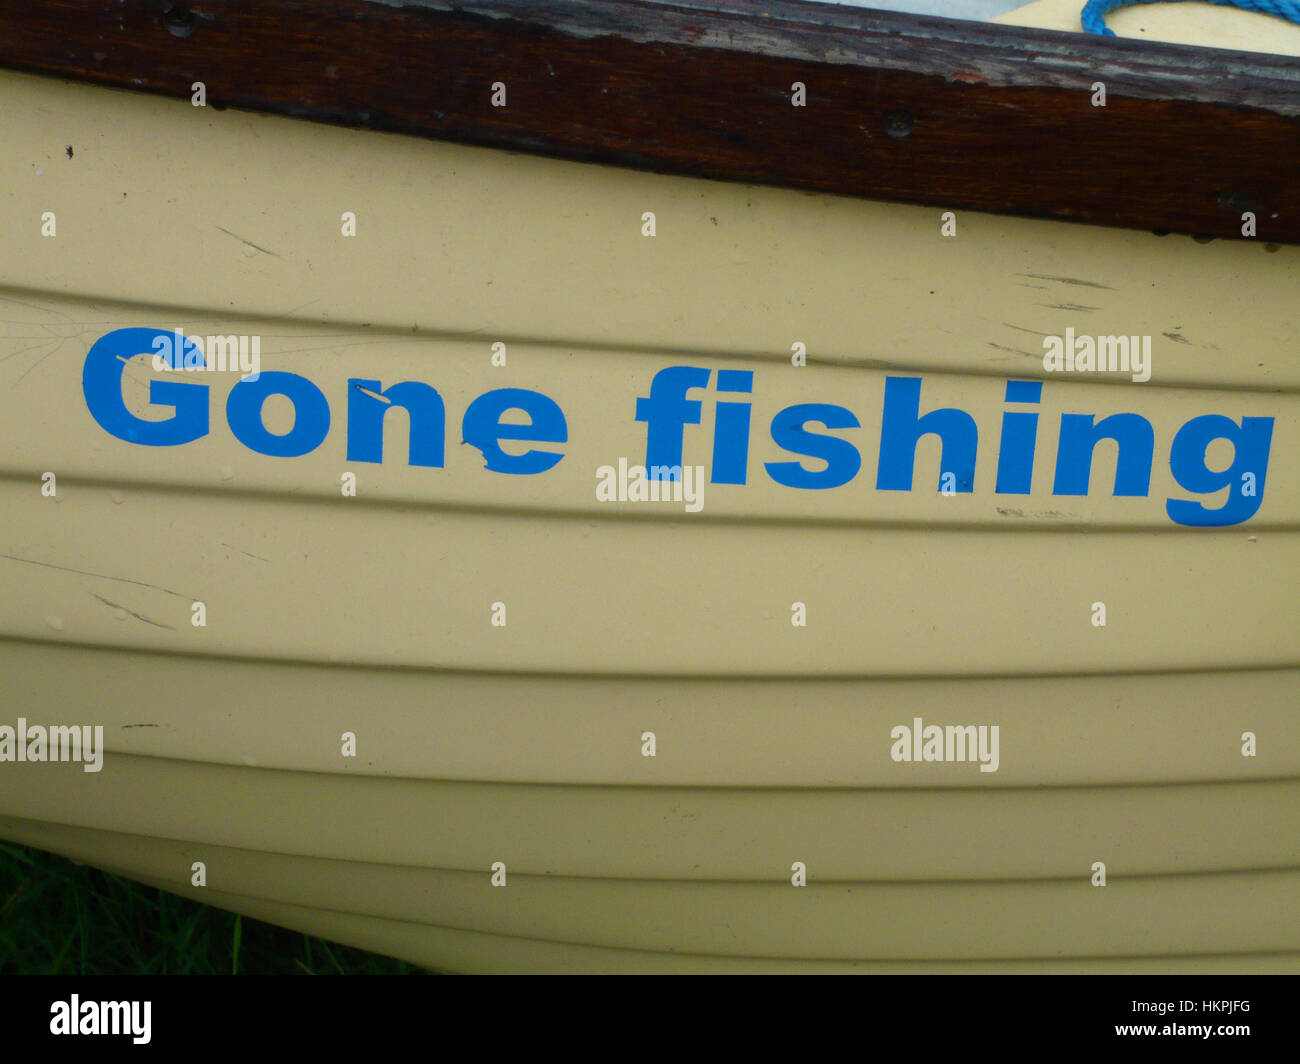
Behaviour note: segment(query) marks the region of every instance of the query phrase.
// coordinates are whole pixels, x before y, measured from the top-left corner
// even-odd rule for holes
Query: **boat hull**
[[[0,163],[18,224],[0,236],[1,661],[9,718],[104,727],[104,764],[0,762],[0,834],[228,908],[442,969],[484,971],[1300,971],[1300,761],[1295,741],[1300,407],[1293,341],[1296,251],[960,212],[948,237],[943,211],[643,174],[240,114],[5,73],[0,82],[14,148]],[[675,366],[705,373],[699,422],[683,418],[681,464],[713,472],[736,459],[718,403],[749,407],[743,484],[704,476],[700,503],[601,498],[602,470],[647,464],[657,378]],[[1224,491],[1188,491],[1174,442],[1197,417],[1270,422],[1257,509],[1236,523],[1202,528],[1172,519],[1169,501],[1219,508]],[[157,371],[145,349],[119,360],[108,337],[129,330],[258,338],[262,374],[288,388],[262,405],[263,436],[240,417],[239,372]],[[1147,493],[1114,494],[1134,451],[1099,444],[1085,493],[1059,492],[1064,417],[1137,416],[1152,429]],[[950,464],[934,435],[916,445],[911,490],[881,486],[901,382],[919,382],[919,411],[958,410],[976,429],[972,468]],[[835,488],[783,484],[825,461],[781,446],[782,413],[812,406],[847,411],[858,424],[807,431],[851,442],[860,468]],[[1073,333],[1152,338],[1151,376],[1045,369],[1044,338]],[[1009,382],[1039,383],[1039,437],[1026,494],[996,490],[1004,461]],[[563,413],[564,433],[544,430],[549,406],[529,398],[532,429],[493,452],[478,401],[504,388],[544,397]],[[92,371],[117,359],[122,408],[139,422],[206,413],[207,433],[167,446],[134,442]],[[997,755],[977,730],[963,758],[925,757],[926,726],[998,729]],[[374,462],[374,397],[402,381],[422,383],[423,419],[384,413]],[[318,394],[329,415],[321,441],[299,455],[265,453],[305,424]],[[528,452],[562,456],[540,472],[507,472]]]

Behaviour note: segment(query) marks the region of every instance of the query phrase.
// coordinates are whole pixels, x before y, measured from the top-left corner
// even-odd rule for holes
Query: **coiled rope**
[[[1113,10],[1136,3],[1164,2],[1164,0],[1088,0],[1081,14],[1082,29],[1086,32],[1106,36],[1117,36],[1105,25],[1104,16]],[[1295,0],[1205,0],[1203,1],[1284,18],[1300,24],[1300,3]]]

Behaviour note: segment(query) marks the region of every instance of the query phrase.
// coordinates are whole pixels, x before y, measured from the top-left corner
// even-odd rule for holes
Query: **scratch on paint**
[[[1065,513],[1058,511],[1038,511],[1027,515],[1021,508],[1009,508],[997,507],[996,509],[999,514],[1003,516],[1022,518],[1030,517],[1034,518],[1055,519],[1063,519],[1067,517]]]
[[[221,546],[228,548],[251,558],[265,562],[270,563],[270,560],[243,550],[238,548],[234,548],[232,545],[222,542]]]
[[[1179,334],[1174,332],[1164,332],[1162,335],[1174,342],[1190,345],[1190,342],[1186,338]]]
[[[393,401],[387,397],[370,389],[364,387],[358,383],[354,383],[353,387],[360,392],[373,399],[381,402],[387,405],[391,405]]]
[[[1098,310],[1102,308],[1093,306],[1070,303],[1060,303],[1058,304],[1051,304],[1039,305],[1050,309],[1054,309],[1078,312],[1089,312]]]
[[[1094,282],[1061,276],[1032,273],[1026,273],[1019,276],[1042,280],[1055,281],[1060,283],[1106,290],[1115,291],[1113,287]]]
[[[1018,326],[1004,321],[1001,324],[1009,328],[1041,337],[1052,335],[1041,331]]]
[[[5,360],[43,347],[47,343],[54,343],[53,347],[26,369],[9,387],[16,388],[27,376],[47,359],[60,351],[65,343],[82,335],[87,331],[86,327],[61,311],[16,299],[6,295],[0,295],[0,301],[13,304],[61,319],[52,323],[48,321],[31,321],[7,320],[4,324],[32,326],[44,330],[45,338],[42,342],[5,356]],[[38,339],[35,335],[13,335],[12,339]]]
[[[272,256],[282,260],[282,256],[270,250],[260,246],[222,227],[216,226],[218,230],[248,246],[253,248],[258,251]]]
[[[115,609],[119,609],[134,618],[152,626],[174,631],[176,630],[174,627],[154,621],[137,613],[126,607],[106,599],[92,592],[88,592],[91,596],[107,606]]]
[[[155,585],[145,582],[86,571],[7,554],[0,553],[1,558],[96,578],[126,583],[160,591],[188,601],[194,601],[195,597],[170,590],[159,585]]]
[[[57,338],[57,341],[51,349],[39,358],[18,377],[10,387],[15,388],[35,369],[47,359],[56,353],[62,348],[68,337]],[[38,348],[45,345],[41,344],[31,348],[24,349],[24,352]]]
[[[1041,359],[1041,355],[1020,350],[991,342],[987,342],[987,345],[995,349],[1005,351],[1016,354],[1035,359]]]

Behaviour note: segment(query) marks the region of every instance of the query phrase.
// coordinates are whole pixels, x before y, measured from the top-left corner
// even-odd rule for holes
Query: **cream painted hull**
[[[0,763],[0,834],[225,907],[437,967],[459,970],[1300,971],[1300,745],[1297,741],[1300,363],[1295,356],[1297,251],[960,213],[956,237],[941,237],[941,211],[662,177],[239,114],[3,73],[5,227],[0,242],[0,664],[7,722],[103,724],[107,753],[101,773],[74,764]],[[116,438],[92,418],[81,382],[88,351],[106,333],[129,327],[260,336],[262,368],[310,379],[330,404],[329,435],[301,458],[267,457],[240,443],[223,413],[237,374],[204,373],[212,431],[182,446],[146,447]],[[754,372],[747,484],[707,484],[702,505],[598,501],[596,469],[646,457],[646,426],[634,416],[656,373],[672,365]],[[1273,418],[1265,497],[1249,521],[1219,529],[1171,522],[1170,440],[1192,417]],[[888,377],[923,379],[922,408],[960,407],[980,428],[973,492],[941,495],[934,438],[918,447],[915,491],[877,490],[883,391]],[[460,438],[471,401],[500,387],[541,391],[564,410],[563,460],[541,475],[501,475]],[[1115,459],[1099,449],[1089,495],[1053,495],[1054,425],[1065,412],[1137,412],[1154,427],[1150,494],[1113,497]],[[427,382],[446,404],[445,465],[410,466],[405,424],[389,426],[382,464],[348,458],[349,379]],[[860,474],[835,490],[793,490],[767,476],[763,463],[789,459],[767,433],[777,411],[798,403],[841,403],[859,419]],[[1044,373],[1041,338],[1064,331],[1153,336],[1152,377]],[[1006,381],[1044,381],[1033,492],[1013,497],[993,491]],[[894,761],[890,730],[918,718],[941,725],[998,725],[1000,765]],[[683,459],[709,466],[716,389],[710,385]],[[124,403],[142,416],[154,373],[143,356],[125,368]],[[269,402],[267,426],[284,433],[293,419]],[[356,213],[357,236],[340,235],[342,212]]]

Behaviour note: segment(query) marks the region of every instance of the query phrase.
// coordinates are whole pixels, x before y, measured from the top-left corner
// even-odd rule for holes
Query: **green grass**
[[[40,851],[0,842],[0,974],[420,974],[421,968],[245,918]]]

